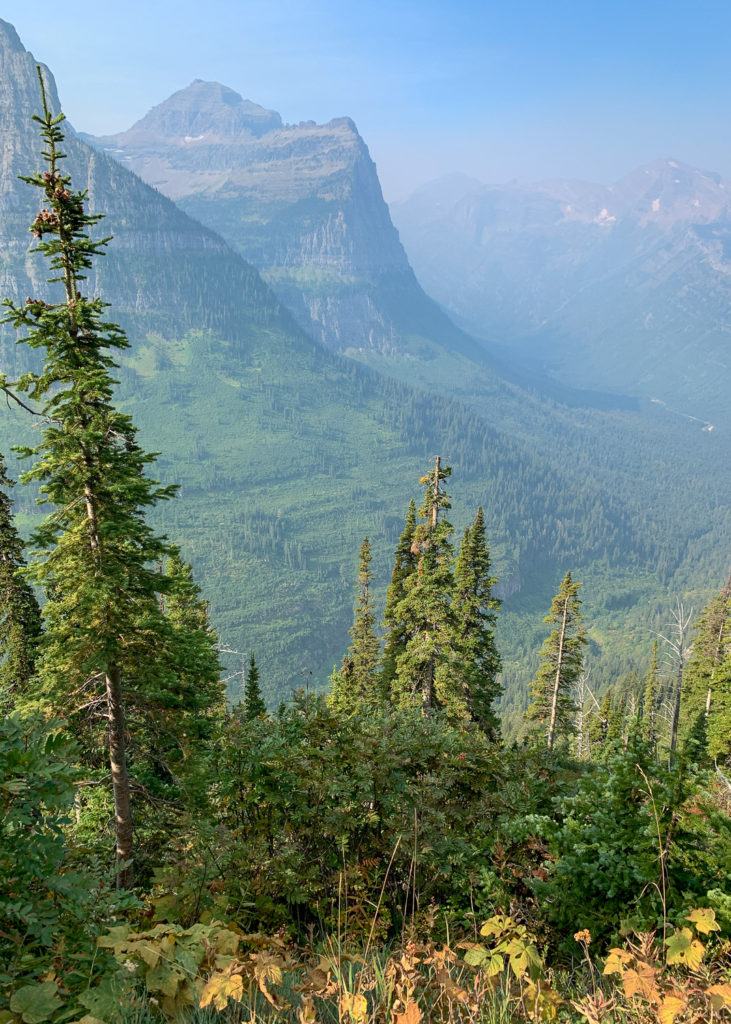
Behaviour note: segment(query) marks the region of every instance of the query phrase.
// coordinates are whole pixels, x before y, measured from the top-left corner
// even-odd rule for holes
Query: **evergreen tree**
[[[620,692],[612,702],[611,700],[607,726],[607,741],[615,743],[623,739],[625,734],[626,696]]]
[[[731,632],[731,575],[726,584],[703,611],[696,624],[697,633],[685,674],[682,698],[682,720],[693,728],[696,738],[705,735],[709,753],[713,757],[725,757],[731,750]],[[698,723],[699,717],[704,719],[703,729]]]
[[[543,620],[555,626],[542,648],[540,666],[531,686],[532,700],[525,717],[530,721],[536,721],[546,727],[547,747],[552,750],[557,737],[566,736],[570,733],[576,710],[572,698],[572,690],[583,669],[583,650],[586,640],[581,623],[584,617],[579,613],[580,601],[577,595],[581,584],[572,582],[571,573],[567,572],[559,590],[552,603],[550,614]]]
[[[449,497],[441,485],[451,474],[450,467],[442,465],[438,456],[433,471],[420,481],[426,485],[425,497],[418,514],[424,521],[415,527],[412,550],[416,558],[416,566],[403,582],[404,595],[394,610],[395,617],[403,626],[407,644],[397,655],[396,676],[392,690],[394,701],[403,706],[419,705],[426,716],[438,705],[447,706],[452,715],[465,715],[467,710],[463,695],[459,693],[447,668],[454,655],[455,627],[451,603],[454,586],[452,567],[454,557],[451,543],[452,525],[440,513],[450,508]]]
[[[259,670],[255,660],[254,652],[251,650],[249,663],[246,675],[244,707],[244,720],[251,721],[267,713],[266,705],[262,696],[259,681]]]
[[[46,423],[39,445],[22,453],[36,456],[36,462],[22,479],[40,483],[42,499],[55,509],[33,536],[32,578],[46,590],[46,631],[36,697],[70,714],[86,714],[90,732],[101,716],[107,721],[106,747],[112,785],[119,885],[132,885],[133,836],[127,741],[137,730],[136,723],[126,719],[125,704],[136,713],[145,713],[148,729],[161,708],[182,706],[191,696],[180,693],[180,669],[189,650],[161,609],[157,596],[170,585],[153,567],[169,553],[168,545],[145,523],[145,510],[174,494],[175,487],[161,487],[145,474],[155,456],[141,450],[131,418],[117,411],[112,404],[115,363],[110,351],[129,347],[120,327],[103,319],[105,303],[80,292],[84,276],[109,239],[94,242],[88,233],[101,217],[85,212],[86,193],[73,190],[70,177],[60,172],[63,115],[51,115],[39,69],[44,116],[34,118],[40,124],[47,170],[23,179],[40,190],[45,204],[30,228],[63,289],[61,301],[50,303],[30,299],[21,307],[8,302],[6,321],[26,332],[25,343],[44,352],[43,372],[26,374],[15,386],[40,404]]]
[[[179,737],[184,733],[190,743],[196,745],[209,740],[225,711],[225,689],[220,680],[221,668],[218,655],[218,639],[210,623],[208,603],[201,596],[200,588],[195,582],[191,566],[183,560],[177,546],[171,544],[169,554],[164,564],[164,593],[160,598],[168,631],[164,638],[167,649],[164,653],[166,666],[171,676],[171,693],[166,695],[165,704],[170,711],[170,729]]]
[[[329,701],[332,707],[345,714],[350,714],[359,709],[379,706],[384,701],[383,682],[378,670],[380,647],[378,638],[375,632],[375,621],[371,592],[373,577],[370,567],[372,559],[369,540],[366,536],[361,546],[359,554],[359,569],[356,586],[356,602],[354,612],[354,621],[350,631],[352,641],[339,672],[333,675],[333,686]]]
[[[492,589],[498,580],[490,574],[490,557],[485,531],[484,514],[481,506],[471,527],[465,529],[455,568],[455,587],[452,607],[454,615],[458,656],[449,670],[461,686],[469,716],[489,734],[496,738],[499,732],[499,721],[493,705],[502,690],[497,678],[501,668],[501,662],[495,641],[496,611],[501,602],[492,596]]]
[[[656,754],[658,738],[657,719],[659,704],[660,684],[658,650],[658,643],[657,638],[653,644],[650,667],[646,679],[643,700],[642,731],[643,738],[655,755]]]
[[[601,704],[596,715],[592,721],[589,732],[592,757],[596,760],[600,757],[607,741],[612,710],[612,692],[610,687],[606,691]]]
[[[8,496],[0,489],[0,711],[6,712],[34,674],[37,649],[42,630],[40,610],[32,590],[22,574],[25,565],[22,542],[13,523],[11,502]],[[0,486],[9,488],[15,485],[7,475],[4,460],[0,454]]]
[[[385,640],[382,664],[382,683],[384,692],[389,693],[396,676],[396,668],[398,659],[404,652],[408,638],[405,625],[396,615],[396,610],[405,596],[405,582],[414,570],[417,562],[414,538],[416,527],[416,508],[413,499],[409,503],[404,529],[399,539],[395,554],[391,581],[387,590],[383,622],[385,633]]]

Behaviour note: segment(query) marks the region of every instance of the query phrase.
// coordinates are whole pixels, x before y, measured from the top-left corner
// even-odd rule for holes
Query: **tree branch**
[[[27,405],[21,400],[5,385],[0,385],[0,389],[6,394],[6,401],[11,398],[26,411],[35,416],[42,417],[44,416],[44,414],[33,409]]]

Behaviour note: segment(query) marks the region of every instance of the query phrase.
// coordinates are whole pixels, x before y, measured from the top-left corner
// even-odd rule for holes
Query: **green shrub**
[[[59,723],[49,723],[12,713],[0,723],[0,1009],[29,1005],[35,1009],[23,1011],[39,1020],[50,1019],[40,1015],[58,1006],[59,997],[85,989],[92,974],[104,964],[95,949],[95,937],[103,919],[111,913],[115,899],[92,865],[71,865],[65,830],[71,822],[75,788],[75,771],[71,758],[73,750]]]

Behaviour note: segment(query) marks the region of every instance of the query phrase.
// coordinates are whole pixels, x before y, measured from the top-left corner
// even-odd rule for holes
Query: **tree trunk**
[[[117,888],[131,888],[134,880],[133,865],[133,835],[130,802],[130,791],[125,749],[125,733],[124,712],[122,700],[121,669],[117,666],[110,666],[106,675],[106,689],[108,712],[109,753],[114,802],[117,875]]]
[[[436,529],[438,521],[438,516],[439,506],[438,501],[440,492],[439,487],[439,481],[440,465],[441,461],[440,456],[436,456],[435,462],[434,483],[434,503],[432,511],[432,529]]]
[[[682,689],[684,661],[683,662],[682,644],[684,641],[684,637],[681,638],[681,653],[679,657],[677,679],[670,738],[670,748],[671,754],[676,750],[677,746]]]
[[[551,712],[547,740],[547,748],[552,751],[554,739],[558,700],[563,662],[564,647],[568,613],[568,596],[564,601],[564,605],[557,657],[557,665],[552,698]]]
[[[426,666],[422,680],[422,717],[429,717],[431,711],[433,700],[434,674],[434,662],[431,658]]]

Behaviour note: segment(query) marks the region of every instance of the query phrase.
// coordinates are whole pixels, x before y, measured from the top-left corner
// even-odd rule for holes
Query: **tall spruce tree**
[[[396,611],[405,595],[405,582],[414,571],[417,563],[416,550],[414,544],[414,536],[416,528],[416,507],[413,498],[409,504],[404,529],[399,539],[394,558],[394,566],[390,583],[387,591],[383,622],[385,633],[385,639],[382,663],[382,684],[384,692],[388,695],[396,677],[398,659],[404,652],[408,638],[405,623],[397,617]]]
[[[22,453],[37,459],[22,479],[40,483],[42,499],[55,509],[33,536],[32,578],[45,589],[48,600],[44,610],[46,633],[39,669],[38,698],[72,714],[91,708],[107,721],[106,747],[112,785],[119,886],[127,887],[133,883],[133,831],[124,703],[142,709],[179,702],[178,649],[157,597],[169,585],[153,568],[170,552],[167,544],[145,523],[145,510],[174,494],[175,487],[161,487],[145,474],[155,456],[141,450],[131,418],[116,410],[112,402],[115,363],[111,351],[129,347],[121,328],[104,320],[104,302],[81,294],[84,275],[109,240],[93,241],[88,233],[101,217],[85,212],[86,192],[73,190],[70,176],[60,171],[63,115],[50,113],[39,67],[43,116],[38,118],[47,170],[23,178],[41,193],[43,206],[30,227],[61,288],[60,301],[28,300],[22,307],[9,302],[5,320],[26,333],[22,341],[45,354],[42,372],[26,374],[14,387],[40,404],[45,423],[40,444]]]
[[[371,588],[373,577],[370,567],[372,559],[369,540],[366,536],[362,543],[359,554],[359,568],[356,585],[356,599],[353,624],[350,630],[351,644],[339,671],[334,674],[330,702],[331,706],[345,714],[350,714],[359,709],[379,707],[385,698],[382,675],[379,671],[380,644],[375,631],[376,617],[373,608]]]
[[[182,557],[178,546],[172,544],[164,565],[164,593],[160,599],[168,629],[165,638],[164,664],[171,678],[164,704],[169,731],[179,739],[184,735],[189,748],[203,745],[210,739],[225,714],[225,689],[220,679],[221,669],[218,653],[218,638],[210,623],[208,602],[202,598],[200,589],[194,580],[192,568]],[[159,709],[153,719],[160,723]],[[186,758],[192,752],[184,750]]]
[[[479,507],[473,525],[465,529],[454,573],[455,586],[452,606],[455,623],[457,656],[448,670],[461,690],[468,715],[489,734],[496,738],[499,732],[499,721],[493,705],[502,690],[498,679],[501,663],[495,640],[496,611],[501,603],[491,593],[498,579],[490,574],[490,557],[486,535],[483,508]]]
[[[553,601],[549,615],[543,620],[554,627],[544,644],[541,653],[541,665],[531,685],[531,703],[526,714],[526,720],[539,723],[546,728],[546,739],[548,750],[553,749],[556,739],[570,735],[576,710],[572,698],[572,692],[575,682],[583,670],[583,651],[586,641],[581,623],[584,617],[579,613],[580,601],[577,594],[582,583],[574,582],[568,571]]]
[[[661,684],[659,671],[658,642],[656,638],[653,644],[650,666],[646,678],[643,699],[642,724],[642,736],[655,755],[657,751],[658,735],[658,723],[659,699]]]
[[[418,514],[424,521],[416,526],[412,546],[417,565],[404,581],[404,594],[393,613],[402,625],[407,642],[396,659],[396,676],[392,688],[392,696],[396,703],[405,706],[420,706],[424,716],[440,705],[457,706],[458,698],[447,666],[454,654],[455,627],[451,604],[454,587],[453,566],[454,554],[450,539],[453,528],[441,513],[450,508],[449,496],[443,489],[443,483],[451,474],[451,467],[442,466],[440,457],[436,457],[433,471],[420,480],[426,485],[424,500]],[[464,713],[463,701],[455,711]]]
[[[702,612],[696,624],[696,635],[686,670],[682,698],[681,717],[686,726],[686,734],[702,717],[703,727],[698,724],[695,730],[698,735],[703,734],[711,757],[725,757],[731,750],[731,575],[726,584]]]
[[[42,630],[40,610],[34,594],[22,573],[25,566],[22,541],[14,525],[10,497],[0,489],[0,713],[4,713],[23,692],[34,674],[37,649]],[[0,487],[9,488],[15,484],[7,475],[4,459],[0,453]]]
[[[246,674],[244,706],[244,718],[248,721],[252,721],[267,713],[267,709],[261,691],[259,683],[260,673],[252,650]]]

